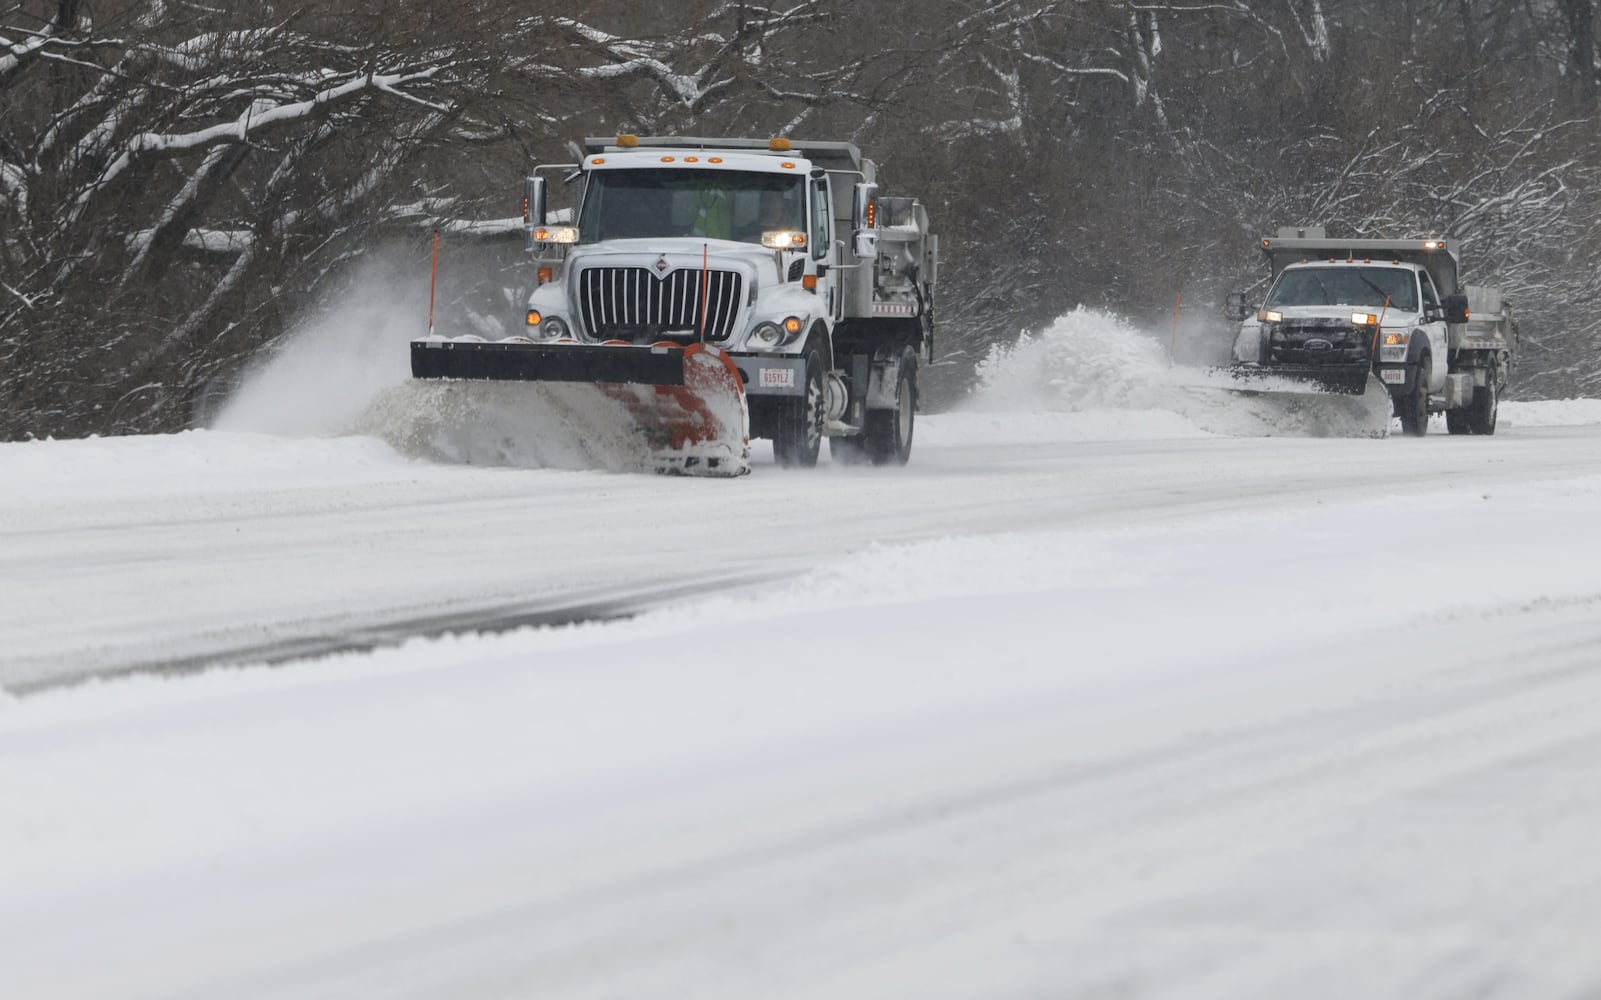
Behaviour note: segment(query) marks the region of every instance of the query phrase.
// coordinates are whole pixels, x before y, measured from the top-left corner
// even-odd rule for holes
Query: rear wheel
[[[1493,367],[1487,371],[1486,385],[1476,389],[1473,399],[1466,411],[1467,426],[1471,433],[1479,435],[1494,435],[1496,426],[1498,405],[1497,370]]]
[[[1429,384],[1431,373],[1431,358],[1426,352],[1419,359],[1413,388],[1395,401],[1396,414],[1400,419],[1403,433],[1408,436],[1421,437],[1427,433],[1429,410]]]
[[[876,465],[905,465],[909,458],[915,426],[917,354],[910,348],[905,348],[901,354],[895,390],[895,405],[893,409],[867,411],[865,441],[870,459]]]
[[[814,467],[819,456],[824,427],[826,402],[821,352],[813,345],[805,352],[805,392],[801,397],[783,399],[775,419],[773,443],[775,457],[779,465],[786,467]]]

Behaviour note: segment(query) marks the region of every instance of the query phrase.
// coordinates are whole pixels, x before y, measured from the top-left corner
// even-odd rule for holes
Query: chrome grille
[[[701,296],[703,280],[706,288],[705,331],[707,340],[725,340],[734,332],[743,290],[742,275],[738,271],[679,268],[659,278],[646,267],[592,267],[580,271],[578,294],[580,319],[589,335],[605,339],[654,340],[670,332],[693,334],[700,329],[702,314]]]

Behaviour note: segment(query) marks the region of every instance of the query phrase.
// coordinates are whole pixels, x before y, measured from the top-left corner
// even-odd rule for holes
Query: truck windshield
[[[764,230],[790,230],[805,232],[803,179],[788,174],[683,168],[677,169],[599,170],[591,173],[580,217],[580,243],[626,238],[685,237],[734,240],[759,244]]]
[[[1266,308],[1302,306],[1338,306],[1385,307],[1387,296],[1389,308],[1408,311],[1417,310],[1417,283],[1413,271],[1404,268],[1378,267],[1329,266],[1325,267],[1307,267],[1285,270],[1276,282],[1265,303]]]

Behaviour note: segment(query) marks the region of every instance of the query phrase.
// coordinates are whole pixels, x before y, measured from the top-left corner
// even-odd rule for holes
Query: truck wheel
[[[821,355],[816,347],[809,347],[805,354],[805,393],[801,397],[784,399],[776,416],[773,441],[775,458],[780,466],[809,468],[815,466],[819,456],[824,426],[826,401]]]
[[[901,356],[895,394],[895,408],[888,410],[871,410],[867,412],[865,440],[870,459],[876,465],[904,465],[908,461],[913,441],[917,395],[916,381],[917,355],[911,348],[905,348]]]
[[[1486,384],[1481,391],[1476,391],[1472,400],[1466,411],[1466,421],[1468,430],[1477,435],[1491,435],[1495,434],[1498,406],[1497,371],[1492,367],[1487,374]]]
[[[1403,433],[1408,436],[1421,437],[1427,433],[1429,410],[1429,392],[1428,385],[1431,372],[1431,357],[1425,352],[1419,360],[1413,389],[1395,401],[1396,412],[1401,422]]]

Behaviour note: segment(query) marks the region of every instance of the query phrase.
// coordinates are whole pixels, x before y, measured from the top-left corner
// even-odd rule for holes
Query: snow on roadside
[[[378,440],[358,437],[299,440],[270,435],[193,430],[174,434],[0,443],[0,480],[9,485],[0,495],[0,507],[79,501],[127,499],[341,485],[429,474],[425,465],[410,463]]]
[[[1502,401],[1499,405],[1498,424],[1503,427],[1550,427],[1583,426],[1601,424],[1601,399],[1587,398],[1570,398],[1559,400]]]

